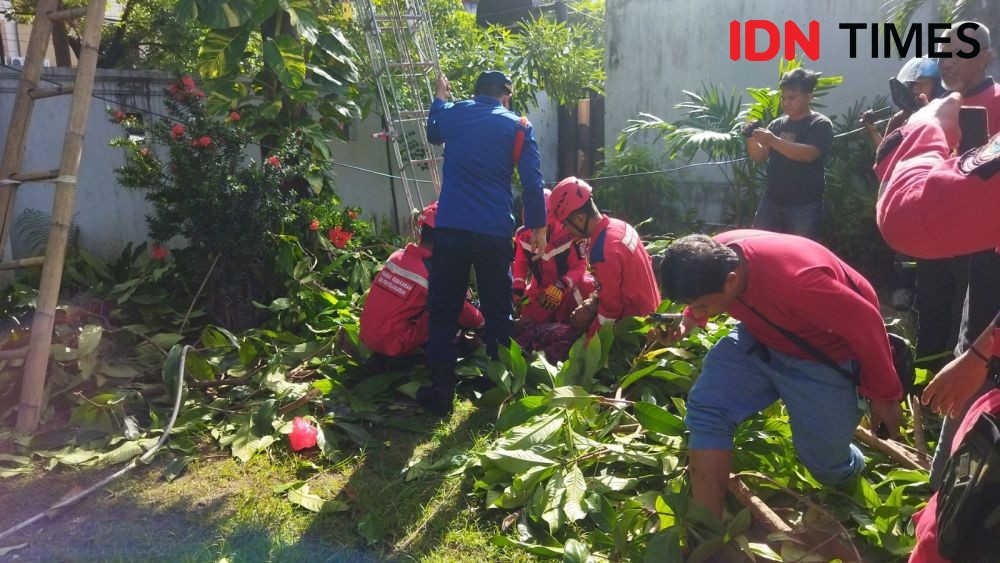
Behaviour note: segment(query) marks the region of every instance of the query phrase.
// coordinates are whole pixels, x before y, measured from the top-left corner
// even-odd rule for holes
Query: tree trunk
[[[55,66],[68,68],[73,66],[68,34],[66,26],[63,21],[54,21],[52,24],[52,43],[55,56]]]

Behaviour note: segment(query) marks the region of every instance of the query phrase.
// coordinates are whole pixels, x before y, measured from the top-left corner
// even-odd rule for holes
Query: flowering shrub
[[[266,303],[281,289],[280,283],[270,279],[268,258],[275,236],[289,234],[301,236],[324,229],[340,228],[328,241],[338,250],[349,247],[355,229],[333,193],[328,164],[304,156],[302,133],[294,130],[281,139],[276,149],[265,148],[265,154],[259,163],[247,158],[254,152],[251,135],[240,125],[240,113],[233,111],[223,118],[213,118],[205,111],[203,94],[191,77],[184,76],[169,87],[166,102],[170,117],[145,125],[145,138],[133,136],[115,139],[112,144],[125,149],[125,164],[115,172],[123,187],[143,190],[154,211],[147,219],[152,240],[151,257],[164,261],[168,255],[161,243],[177,236],[187,240],[188,248],[172,253],[178,264],[196,284],[207,275],[212,264],[216,264],[205,289],[208,311],[222,324],[238,329],[253,325],[256,320],[254,301]],[[136,116],[109,109],[111,119],[131,132],[144,129]],[[320,222],[314,229],[311,224],[314,219]]]

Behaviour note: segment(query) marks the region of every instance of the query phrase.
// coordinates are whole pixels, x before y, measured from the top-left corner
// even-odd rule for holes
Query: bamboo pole
[[[78,174],[94,82],[100,40],[105,10],[105,0],[92,0],[88,7],[77,72],[60,164],[60,176],[56,180],[55,200],[45,262],[43,266],[37,307],[32,326],[31,346],[24,370],[17,425],[18,431],[33,432],[38,425],[54,322],[54,315],[58,298],[74,208]]]
[[[51,36],[52,26],[45,14],[58,8],[58,0],[39,0],[26,53],[25,64],[21,72],[20,80],[9,122],[2,161],[0,161],[0,181],[8,180],[12,175],[20,171],[23,161],[24,148],[34,101],[30,97],[29,92],[37,87],[41,74],[43,61]],[[6,247],[12,220],[11,216],[17,187],[16,183],[0,184],[0,256]]]

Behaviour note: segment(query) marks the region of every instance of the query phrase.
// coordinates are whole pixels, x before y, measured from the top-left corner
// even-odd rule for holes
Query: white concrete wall
[[[164,114],[163,92],[173,77],[162,73],[134,71],[99,70],[93,94],[110,101],[92,99],[80,171],[75,220],[81,232],[81,243],[94,254],[107,258],[116,257],[128,242],[143,242],[147,237],[145,215],[152,211],[141,192],[122,188],[117,185],[113,170],[123,163],[121,151],[108,145],[111,139],[122,134],[121,128],[107,118],[105,107],[132,107],[142,111]],[[57,168],[68,112],[70,98],[65,96],[36,101],[27,143],[23,171]],[[336,167],[337,192],[345,204],[362,206],[365,216],[375,215],[378,222],[385,216],[393,227],[392,192],[388,178],[345,167]],[[351,142],[336,141],[332,146],[334,159],[338,162],[384,173],[390,173],[385,150],[385,141],[371,137],[381,129],[379,116],[371,116],[359,124]],[[556,115],[551,103],[542,96],[542,108],[530,115],[543,151],[543,171],[547,180],[555,177]],[[15,217],[28,207],[51,212],[54,189],[52,184],[32,183],[19,189],[15,207]],[[0,68],[0,124],[8,124],[20,73]],[[67,84],[72,82],[74,69],[45,69],[44,78]],[[398,179],[395,183],[399,216],[404,225],[408,214],[406,198]],[[421,184],[421,196],[413,195],[413,199],[428,202],[434,198],[432,184]],[[0,146],[5,140],[5,135],[0,135]]]
[[[140,242],[146,239],[145,214],[151,211],[141,192],[118,188],[113,171],[123,161],[121,151],[108,145],[109,140],[122,134],[121,128],[109,120],[105,111],[106,106],[118,107],[126,105],[160,113],[164,112],[161,90],[166,87],[169,77],[163,74],[123,71],[100,71],[93,93],[111,102],[92,98],[80,169],[74,222],[80,228],[82,244],[97,255],[108,258],[117,256],[128,241]],[[67,96],[36,100],[30,125],[22,171],[29,171],[58,168],[71,98]],[[48,183],[30,183],[19,188],[14,213],[15,218],[25,209],[32,208],[51,213],[55,185]],[[8,124],[20,73],[3,69],[0,73],[0,124]],[[74,69],[46,69],[42,77],[71,85]]]
[[[669,121],[680,117],[681,113],[673,107],[686,99],[681,90],[698,90],[703,83],[724,86],[727,93],[732,89],[744,94],[744,102],[751,101],[744,88],[776,86],[778,78],[778,59],[768,62],[731,61],[729,57],[729,21],[761,19],[776,22],[780,29],[786,20],[794,20],[804,31],[813,18],[821,24],[821,50],[818,62],[805,59],[805,67],[830,75],[844,75],[844,83],[822,98],[820,111],[828,115],[843,113],[859,98],[888,94],[887,78],[896,74],[902,61],[895,59],[871,59],[868,33],[859,33],[859,58],[848,57],[849,34],[837,28],[840,22],[876,22],[881,20],[880,2],[873,0],[838,0],[834,2],[790,2],[786,0],[759,0],[751,2],[688,0],[607,0],[607,66],[606,145],[611,147],[628,120],[641,112],[651,113]],[[725,190],[700,183],[718,181],[718,177],[707,168],[687,175],[682,192],[686,203],[699,209],[701,218],[712,222],[720,220],[725,204]],[[930,21],[922,12],[918,21]]]
[[[541,172],[546,182],[553,182],[558,181],[558,105],[543,92],[537,95],[538,107],[530,110],[527,115],[531,123],[541,156]]]

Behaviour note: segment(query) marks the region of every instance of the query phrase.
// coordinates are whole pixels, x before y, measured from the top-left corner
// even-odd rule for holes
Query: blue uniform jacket
[[[446,143],[444,154],[443,183],[439,199],[436,226],[459,229],[508,239],[513,235],[515,223],[511,185],[513,170],[513,148],[520,117],[502,106],[497,99],[487,96],[477,96],[473,99],[453,103],[435,99],[430,108],[427,129],[428,139],[435,144]],[[528,124],[518,165],[523,194],[525,226],[539,229],[547,224],[539,152],[530,124]]]

